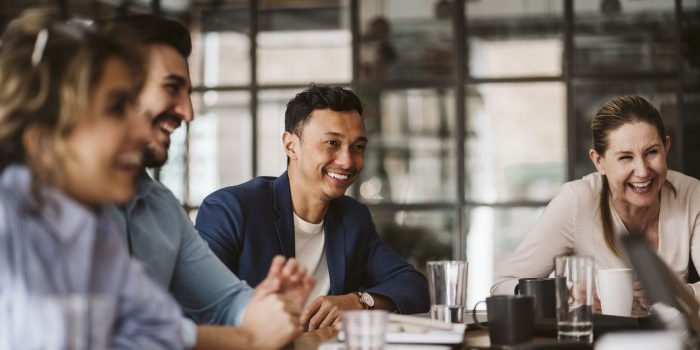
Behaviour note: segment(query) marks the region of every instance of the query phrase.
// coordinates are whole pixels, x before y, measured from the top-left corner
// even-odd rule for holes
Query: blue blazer
[[[272,258],[279,253],[289,258],[295,255],[293,215],[289,178],[286,172],[279,177],[258,177],[240,185],[223,188],[206,197],[198,212],[195,226],[212,250],[229,269],[252,286],[256,286],[266,277]],[[387,297],[394,302],[399,313],[410,314],[426,312],[430,309],[426,279],[400,256],[380,239],[376,231],[368,208],[351,197],[344,196],[331,202],[324,220],[325,250],[330,278],[330,295],[340,295],[362,290]]]

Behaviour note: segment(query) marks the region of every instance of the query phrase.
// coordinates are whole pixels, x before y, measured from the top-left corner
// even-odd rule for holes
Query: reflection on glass
[[[679,163],[680,147],[673,146],[677,129],[676,125],[677,103],[675,93],[675,82],[670,80],[665,82],[647,83],[613,84],[578,84],[574,86],[574,106],[576,117],[576,148],[574,160],[575,171],[574,175],[576,179],[595,171],[594,167],[589,157],[588,152],[592,145],[590,129],[591,120],[602,106],[613,97],[623,95],[639,95],[646,99],[656,107],[663,118],[667,133],[671,136],[672,147],[667,158],[670,169],[679,169],[675,166]]]
[[[469,88],[467,95],[468,118],[466,124],[466,198],[473,201],[490,203],[494,202],[522,200],[545,201],[552,198],[566,178],[566,143],[565,88],[564,83],[554,82],[518,83],[482,84]]]
[[[207,86],[230,85],[240,85],[250,83],[250,61],[249,57],[250,45],[250,41],[247,35],[243,33],[229,32],[213,32],[202,35],[204,48],[204,67],[203,84]]]
[[[457,196],[456,189],[454,140],[452,131],[454,126],[454,93],[448,89],[412,89],[387,91],[382,92],[364,91],[359,94],[365,109],[364,113],[367,135],[369,142],[365,154],[364,169],[357,183],[361,200],[373,203],[379,202],[412,203],[454,201]]]
[[[186,129],[188,126],[183,123],[181,127],[176,130],[171,136],[171,143],[169,149],[167,162],[160,170],[159,174],[160,180],[166,187],[172,191],[176,198],[178,198],[183,204],[185,199],[185,141]]]
[[[290,1],[266,0],[261,2],[258,16],[260,23],[260,31],[257,37],[258,50],[257,55],[258,63],[257,80],[263,84],[276,84],[299,83],[306,84],[311,82],[342,83],[352,81],[352,37],[349,26],[349,12],[348,1],[328,1],[322,6],[301,6]]]
[[[687,86],[697,89],[700,79],[700,35],[697,34],[700,33],[700,1],[684,1],[682,5],[683,12],[680,18],[681,42],[681,53],[683,60],[683,79]]]
[[[674,0],[607,0],[603,1],[575,0],[574,5],[574,73],[629,72],[641,72],[672,71],[677,69],[675,56],[676,52],[675,43]]]
[[[684,171],[685,174],[696,178],[700,178],[700,137],[697,136],[700,135],[700,89],[696,88],[687,92],[683,96],[683,126],[682,130],[683,136],[683,143],[682,148]],[[672,139],[672,150],[674,144]]]
[[[563,67],[563,2],[556,0],[523,1],[519,0],[492,0],[488,1],[467,1],[465,9],[467,20],[467,27],[469,54],[469,76],[489,78],[533,76],[561,76]]]
[[[250,48],[251,42],[248,34],[249,28],[249,12],[247,2],[238,0],[232,1],[228,0],[225,6],[219,6],[213,5],[202,11],[200,24],[202,33],[193,37],[193,54],[190,61],[198,61],[198,65],[191,65],[193,82],[195,85],[202,84],[206,86],[235,85],[242,85],[249,84],[251,79]]]
[[[283,150],[282,143],[282,135],[284,131],[284,116],[287,102],[302,90],[264,90],[259,93],[258,103],[257,132],[257,165],[256,176],[278,176],[286,170],[286,155]]]
[[[203,94],[203,104],[194,122],[190,126],[189,199],[191,204],[199,205],[206,195],[222,187],[234,185],[249,180],[252,176],[251,161],[252,149],[252,125],[249,107],[249,94],[239,92],[221,92],[209,91]]]
[[[417,269],[425,275],[426,262],[430,260],[452,260],[452,235],[454,220],[454,212],[450,210],[412,211],[385,211],[374,210],[373,217],[376,229],[381,238]]]
[[[372,80],[400,79],[452,78],[454,72],[454,61],[452,11],[453,1],[437,0],[387,0],[383,1],[360,0],[360,78]]]
[[[468,230],[466,255],[470,265],[467,298],[467,305],[472,308],[475,303],[486,298],[489,294],[490,287],[494,280],[495,273],[515,250],[524,236],[530,229],[541,214],[543,207],[499,208],[483,206],[465,210],[465,220]]]

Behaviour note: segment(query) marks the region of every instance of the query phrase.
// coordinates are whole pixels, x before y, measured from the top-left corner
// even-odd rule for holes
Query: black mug
[[[534,297],[526,295],[498,295],[487,297],[485,301],[487,306],[487,327],[480,323],[476,318],[476,306],[483,301],[476,304],[473,311],[474,324],[483,329],[488,328],[491,345],[513,345],[532,341],[533,337],[534,317]]]
[[[535,319],[539,319],[556,318],[556,293],[555,278],[521,278],[515,288],[515,294],[534,296],[534,315]]]

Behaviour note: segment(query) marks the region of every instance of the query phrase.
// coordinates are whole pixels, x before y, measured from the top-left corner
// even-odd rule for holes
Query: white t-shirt
[[[325,240],[323,226],[323,221],[317,224],[310,223],[293,214],[295,233],[295,256],[300,265],[306,267],[311,275],[315,278],[316,283],[307,300],[307,305],[316,298],[328,294],[330,287],[330,279],[324,246]]]

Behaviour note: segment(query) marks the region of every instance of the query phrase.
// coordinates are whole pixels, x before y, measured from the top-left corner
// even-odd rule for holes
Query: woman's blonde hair
[[[59,21],[53,12],[41,9],[32,9],[24,12],[19,18],[12,21],[5,32],[0,49],[0,173],[13,162],[28,165],[33,175],[35,190],[38,182],[57,185],[62,182],[64,162],[68,153],[65,140],[81,118],[91,118],[85,114],[95,88],[101,77],[107,61],[115,57],[125,64],[134,83],[134,98],[139,93],[145,77],[145,51],[138,41],[116,28],[95,28],[83,22],[72,22]],[[30,159],[23,144],[24,131],[31,126],[38,126],[47,131],[37,143],[43,156],[51,158],[52,167],[41,166],[36,159]]]

